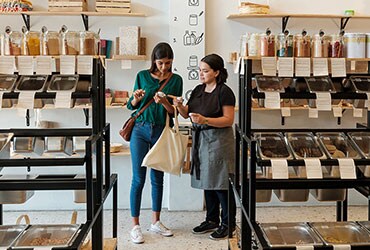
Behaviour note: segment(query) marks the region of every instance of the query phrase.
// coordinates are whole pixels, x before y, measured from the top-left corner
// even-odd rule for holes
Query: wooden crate
[[[129,0],[97,0],[96,3],[96,11],[99,12],[105,12],[126,13],[130,13],[131,11],[131,1]]]
[[[48,11],[52,11],[56,12],[61,11],[70,11],[72,12],[87,11],[87,0],[48,0]]]

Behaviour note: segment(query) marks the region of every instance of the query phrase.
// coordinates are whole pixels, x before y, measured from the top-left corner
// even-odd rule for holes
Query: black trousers
[[[206,206],[206,221],[211,221],[220,224],[220,213],[221,215],[221,223],[226,226],[229,226],[229,228],[235,228],[236,224],[236,209],[235,198],[232,194],[230,208],[228,205],[228,190],[204,190]],[[229,209],[231,216],[229,219],[228,214]],[[220,211],[220,204],[221,206],[221,214]]]

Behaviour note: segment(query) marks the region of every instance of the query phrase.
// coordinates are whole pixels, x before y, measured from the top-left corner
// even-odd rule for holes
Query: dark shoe
[[[218,225],[220,224],[210,221],[204,221],[198,226],[194,228],[193,227],[192,233],[197,234],[202,234],[213,231],[220,226]]]
[[[224,225],[222,225],[208,237],[210,237],[210,239],[217,240],[223,239],[227,237],[228,235],[228,227]],[[235,228],[232,228],[233,232],[234,232]]]

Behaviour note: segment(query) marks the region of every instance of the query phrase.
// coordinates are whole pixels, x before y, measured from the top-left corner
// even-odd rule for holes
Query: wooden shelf
[[[344,15],[324,14],[302,14],[284,13],[264,14],[249,14],[238,13],[234,14],[227,15],[227,19],[233,19],[254,18],[280,18],[284,17],[301,18],[323,18],[327,19],[334,18],[347,18],[366,19],[370,19],[370,15],[358,15],[348,16]]]
[[[144,17],[147,15],[143,13],[124,13],[110,12],[112,13],[100,12],[89,11],[79,12],[74,12],[60,11],[62,12],[56,11],[26,11],[24,12],[0,12],[0,15],[16,15],[25,14],[31,16],[79,16],[83,14],[83,15],[90,16],[111,16],[132,17]]]
[[[120,60],[138,60],[145,61],[146,59],[146,55],[114,55],[112,59],[105,59],[109,61],[111,60],[113,61]]]
[[[363,61],[367,62],[370,61],[370,58],[345,58],[347,62],[348,61],[360,61],[364,62]],[[243,57],[244,60],[250,59],[256,61],[261,60],[261,57],[257,56],[246,56],[248,57]],[[228,63],[232,63],[230,64],[237,62],[235,61],[228,61]],[[281,58],[287,58],[285,57],[275,57],[276,59]],[[337,58],[326,58],[330,60],[333,59],[339,59]],[[313,59],[312,56],[311,59]],[[294,56],[293,58],[295,58]],[[300,56],[299,58],[301,58]]]

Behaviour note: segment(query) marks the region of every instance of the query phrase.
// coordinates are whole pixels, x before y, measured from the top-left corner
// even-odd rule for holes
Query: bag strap
[[[143,107],[133,118],[136,120],[145,110],[146,109],[147,109],[154,100],[152,97],[151,100],[144,106]],[[169,76],[166,80],[161,86],[158,90],[159,91],[160,91],[164,88],[171,78],[173,74],[172,71]]]

